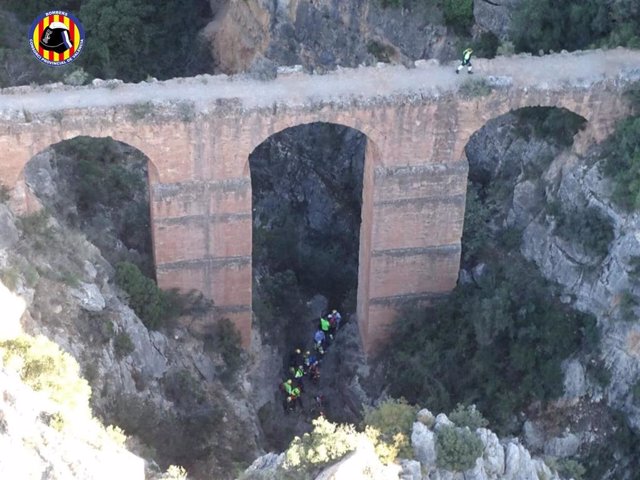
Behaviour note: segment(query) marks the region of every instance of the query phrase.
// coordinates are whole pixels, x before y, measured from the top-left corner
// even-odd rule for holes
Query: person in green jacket
[[[467,68],[468,74],[472,74],[472,65],[470,61],[471,56],[473,52],[472,48],[468,48],[463,51],[461,65],[458,66],[456,70],[456,74],[458,74],[461,69],[465,66],[467,66]]]
[[[328,319],[324,317],[322,317],[321,316],[319,325],[321,330],[326,334],[328,333],[331,327],[331,325]]]

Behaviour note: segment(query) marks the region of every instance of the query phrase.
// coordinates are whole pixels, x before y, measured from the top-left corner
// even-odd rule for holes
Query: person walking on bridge
[[[458,66],[456,70],[456,74],[459,74],[460,70],[465,66],[467,66],[468,75],[473,73],[472,69],[472,65],[470,61],[471,56],[473,52],[472,48],[468,48],[463,51],[461,65]]]

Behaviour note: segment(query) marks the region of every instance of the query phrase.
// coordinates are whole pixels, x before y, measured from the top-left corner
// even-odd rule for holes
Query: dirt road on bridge
[[[248,109],[284,104],[292,106],[316,101],[333,102],[399,95],[404,96],[421,95],[434,96],[457,89],[467,76],[465,72],[455,75],[456,61],[442,66],[435,61],[418,61],[414,69],[396,65],[384,65],[351,69],[340,69],[324,75],[316,75],[301,73],[282,73],[273,81],[260,81],[241,75],[231,77],[224,75],[215,76],[205,75],[191,78],[128,84],[115,81],[98,81],[93,85],[83,87],[57,86],[17,87],[0,90],[0,115],[6,116],[20,112],[42,112],[73,108],[106,107],[147,102],[194,102],[197,111],[206,110],[207,106],[221,100],[234,100]],[[632,81],[640,78],[640,50],[617,49],[599,50],[549,55],[538,57],[523,55],[473,60],[476,79],[482,76],[502,85],[524,88],[551,89],[572,87],[587,88],[592,84],[604,80]]]

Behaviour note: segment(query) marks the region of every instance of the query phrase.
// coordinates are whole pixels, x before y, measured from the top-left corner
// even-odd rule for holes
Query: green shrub
[[[622,46],[633,48],[640,48],[640,8],[635,0],[619,0],[612,2],[605,0],[569,0],[561,2],[554,0],[526,0],[519,5],[511,24],[511,35],[518,51],[527,51],[535,54],[540,50],[547,52],[551,50],[558,51],[565,49],[570,51],[601,46],[611,47]]]
[[[565,49],[570,51],[587,48],[591,44],[605,37],[611,29],[606,3],[601,0],[570,0],[559,2],[552,0],[524,0],[515,13],[511,26],[511,34],[518,53],[523,51],[536,53],[540,50],[547,52],[551,50],[558,51]]]
[[[385,463],[392,463],[399,456],[410,459],[413,455],[411,447],[411,432],[413,424],[416,420],[417,409],[413,406],[408,405],[404,399],[387,399],[375,408],[365,407],[364,425],[369,428],[368,433],[374,442],[379,457]]]
[[[606,142],[605,150],[603,154],[604,161],[600,165],[603,173],[612,179],[614,186],[612,198],[617,204],[629,211],[640,209],[640,116],[624,120],[618,125],[614,133]]]
[[[394,55],[395,54],[395,50],[392,46],[386,45],[376,40],[370,40],[367,45],[367,51],[375,57],[377,61],[382,62],[389,63]]]
[[[239,370],[242,364],[242,357],[241,336],[231,321],[225,317],[215,322],[212,333],[205,335],[205,350],[220,353],[225,363],[226,368],[221,376],[223,380],[231,380]]]
[[[13,339],[0,341],[0,355],[7,369],[17,372],[25,383],[35,390],[45,393],[60,409],[56,413],[60,423],[64,424],[71,423],[79,417],[90,417],[89,402],[91,390],[86,380],[80,377],[79,366],[73,357],[60,349],[57,345],[42,336],[32,337],[27,334]]]
[[[560,215],[556,216],[556,225],[554,231],[555,234],[567,241],[576,243],[580,245],[590,254],[600,257],[604,256],[608,253],[610,244],[614,237],[614,229],[613,222],[610,217],[600,211],[597,207],[592,206],[582,210],[577,208],[568,211],[562,210]]]
[[[483,451],[483,445],[481,440],[473,433],[467,429],[452,427],[448,426],[444,426],[437,432],[436,443],[436,462],[438,467],[451,471],[458,472],[466,471],[474,466],[476,459],[482,455]]]
[[[462,243],[462,257],[466,263],[473,259],[478,257],[489,244],[490,240],[490,235],[488,223],[491,213],[484,203],[480,200],[479,193],[480,187],[474,183],[469,183],[466,199],[465,214],[463,227],[464,231],[463,237],[467,240]]]
[[[121,359],[127,356],[133,352],[135,348],[133,343],[128,333],[123,331],[115,335],[114,342],[114,350],[117,357]]]
[[[501,42],[499,46],[497,47],[496,54],[500,56],[508,56],[506,57],[512,56],[515,52],[515,48],[514,44],[510,41],[503,41],[505,42]]]
[[[295,437],[286,451],[283,465],[284,471],[294,471],[303,474],[319,469],[328,464],[339,459],[356,448],[359,436],[352,425],[338,425],[330,422],[322,417],[313,420],[313,429],[310,433],[306,433],[301,437]]]
[[[559,301],[557,289],[544,280],[535,266],[514,254],[496,254],[488,264],[481,282],[457,286],[447,299],[425,310],[418,309],[405,311],[395,322],[392,343],[388,349],[387,378],[390,384],[390,394],[396,397],[404,396],[409,402],[424,405],[432,411],[450,411],[458,403],[474,403],[486,414],[496,430],[507,433],[511,416],[535,400],[543,401],[555,398],[563,392],[561,362],[580,348],[592,347],[598,336],[594,318],[572,310]]]
[[[458,427],[467,427],[473,431],[479,428],[483,428],[487,426],[488,422],[476,408],[475,405],[465,406],[459,403],[454,410],[448,416],[451,421]]]
[[[461,84],[459,88],[459,92],[463,97],[470,98],[482,97],[491,94],[492,90],[491,86],[485,78],[479,77],[465,79]]]
[[[466,31],[473,25],[473,0],[444,0],[443,6],[443,11],[445,22],[459,31]]]
[[[492,32],[483,32],[479,37],[477,41],[475,41],[473,45],[474,53],[477,57],[482,58],[488,58],[490,59],[495,57],[497,53],[498,48],[500,45],[500,41],[498,37]]]
[[[580,462],[585,466],[586,472],[584,478],[590,480],[601,480],[607,478],[621,479],[626,478],[635,479],[636,475],[640,470],[640,458],[637,453],[640,449],[640,437],[637,432],[629,426],[628,415],[620,411],[609,409],[607,413],[612,425],[610,429],[611,434],[605,436],[591,443],[584,455],[580,458]]]
[[[167,373],[164,377],[162,381],[164,391],[167,397],[181,408],[188,408],[202,404],[205,400],[205,393],[199,381],[186,369],[181,369]]]
[[[0,203],[5,203],[9,201],[11,196],[11,189],[5,185],[1,182],[0,183]]]
[[[586,373],[588,378],[594,383],[604,388],[608,387],[610,385],[612,377],[612,373],[605,363],[601,361],[591,360],[586,366]]]
[[[564,478],[576,480],[583,480],[586,470],[584,466],[576,460],[567,458],[558,459],[552,458],[546,458],[545,461],[549,467],[555,470]]]
[[[25,234],[29,236],[35,236],[50,237],[53,233],[52,227],[49,225],[50,215],[46,210],[43,209],[39,211],[31,214],[28,214],[18,217],[20,227]]]
[[[129,304],[134,311],[148,328],[153,329],[169,326],[171,321],[179,313],[175,304],[170,301],[171,296],[158,288],[155,282],[142,274],[137,266],[129,262],[121,262],[116,265],[116,284],[125,291],[128,297]]]

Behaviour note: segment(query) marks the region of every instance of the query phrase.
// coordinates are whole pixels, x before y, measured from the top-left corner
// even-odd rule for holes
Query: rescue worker
[[[312,382],[317,385],[319,383],[320,375],[319,365],[317,362],[309,366],[308,372]]]
[[[304,389],[303,380],[302,380],[305,373],[302,366],[297,366],[299,367],[290,367],[290,373],[292,376],[294,380],[294,387],[298,387],[302,390]]]
[[[297,387],[293,387],[290,395],[288,398],[289,403],[293,406],[291,407],[294,408],[297,403],[302,409],[303,407],[301,396],[301,391],[302,390]]]
[[[341,320],[342,319],[341,315],[338,311],[334,309],[332,312],[332,317],[335,321],[336,325],[336,330],[340,328]]]
[[[282,390],[286,395],[287,396],[291,395],[291,394],[293,387],[293,382],[290,378],[281,384],[281,388]]]
[[[319,326],[319,327],[326,335],[329,331],[331,326],[329,321],[328,319],[324,317],[320,317]]]
[[[322,330],[318,329],[315,333],[314,335],[314,339],[315,349],[317,350],[320,355],[324,355],[324,349],[326,341],[326,338],[325,334]]]
[[[472,74],[472,65],[470,61],[471,56],[473,52],[472,48],[468,48],[463,51],[461,65],[458,66],[456,70],[456,74],[459,74],[459,72],[464,66],[468,66],[467,67],[468,74]]]
[[[320,363],[317,357],[313,354],[312,354],[308,351],[306,351],[305,354],[304,366],[307,371],[312,365],[316,365]]]

